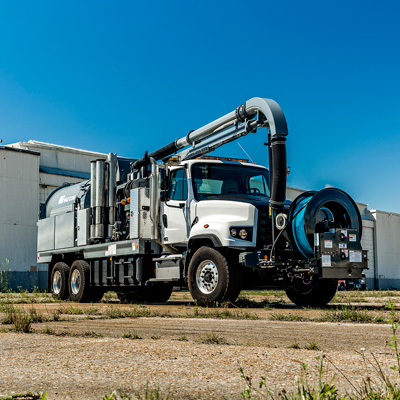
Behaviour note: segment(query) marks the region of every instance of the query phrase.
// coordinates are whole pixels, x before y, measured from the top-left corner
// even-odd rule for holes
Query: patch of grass
[[[48,335],[56,335],[56,334],[55,330],[52,329],[47,326],[42,330],[42,332],[40,333]]]
[[[261,318],[257,314],[249,311],[248,310],[234,309],[233,310],[226,307],[222,308],[206,308],[195,306],[192,313],[187,314],[186,317],[193,318],[204,318],[225,319],[248,320],[256,320]]]
[[[319,319],[320,321],[335,322],[349,321],[350,322],[373,323],[383,323],[388,322],[382,316],[374,314],[365,310],[356,307],[351,305],[342,305],[339,309],[333,310],[327,310]]]
[[[149,383],[147,381],[144,393],[136,391],[132,394],[126,393],[120,390],[115,390],[110,394],[105,396],[102,400],[173,400],[174,398],[173,394],[169,391],[166,393],[164,395],[158,385],[154,387],[150,387]]]
[[[124,333],[122,337],[124,338],[133,339],[142,339],[142,337],[136,332],[138,331],[132,331],[134,332],[130,332]]]
[[[46,400],[47,396],[47,392],[45,393],[38,393],[26,392],[28,393],[19,394],[15,394],[4,397],[0,397],[0,400]]]
[[[18,332],[29,333],[32,331],[31,325],[33,321],[31,315],[21,308],[16,308],[11,304],[6,311],[5,316],[2,322],[5,324],[14,324],[14,331]]]
[[[320,350],[318,345],[317,342],[313,341],[309,342],[305,347],[305,349],[309,350],[313,350],[317,351]]]
[[[228,341],[222,336],[215,332],[209,332],[203,335],[199,335],[195,340],[200,343],[205,344],[218,344],[216,345],[224,344],[224,345],[228,344]]]
[[[105,337],[105,335],[100,333],[98,333],[94,331],[86,331],[82,333],[72,334],[71,335],[71,336],[86,337],[92,337],[90,338],[99,337]]]
[[[183,334],[176,339],[176,340],[181,341],[188,341],[188,338],[186,333],[183,333]]]
[[[161,337],[157,335],[153,335],[152,334],[151,339],[156,340],[160,339]]]
[[[144,317],[148,317],[153,315],[150,308],[146,306],[136,306],[129,309],[120,309],[119,307],[111,306],[102,313],[102,318],[114,319],[121,318],[131,318]]]
[[[276,321],[315,321],[315,319],[309,318],[295,314],[290,314],[292,313],[287,314],[277,313],[273,313],[270,315],[270,319]]]
[[[105,303],[115,302],[119,301],[119,300],[115,292],[111,291],[109,291],[105,293],[102,300]]]
[[[82,315],[84,314],[84,310],[81,308],[74,307],[72,306],[68,306],[70,307],[62,308],[61,307],[61,312],[62,314],[71,315]]]
[[[50,320],[49,319],[47,315],[46,317],[43,313],[38,312],[34,309],[29,309],[28,312],[28,314],[30,318],[32,323],[39,323]]]
[[[301,349],[300,345],[298,345],[300,344],[296,342],[288,346],[288,348],[295,349]]]

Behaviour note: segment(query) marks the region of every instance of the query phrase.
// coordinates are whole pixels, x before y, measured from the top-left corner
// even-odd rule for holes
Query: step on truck
[[[305,192],[291,202],[286,200],[287,165],[286,154],[287,122],[280,107],[273,99],[253,98],[231,112],[139,159],[131,160],[110,153],[107,159],[92,160],[90,179],[77,184],[64,185],[54,191],[41,206],[38,224],[38,263],[49,263],[49,284],[54,297],[80,302],[98,302],[106,291],[115,291],[122,302],[166,302],[175,288],[187,288],[198,305],[215,305],[236,300],[243,288],[277,288],[285,290],[290,300],[299,306],[322,306],[328,303],[336,293],[338,279],[361,279],[363,270],[367,268],[367,253],[361,246],[362,223],[357,205],[345,192],[334,188]],[[266,133],[269,164],[269,169],[244,160],[211,157],[206,154],[225,144],[257,130]]]

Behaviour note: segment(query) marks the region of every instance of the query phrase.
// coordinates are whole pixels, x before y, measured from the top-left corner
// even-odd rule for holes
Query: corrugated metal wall
[[[39,156],[31,153],[0,149],[0,259],[0,264],[5,265],[7,258],[9,262],[8,268],[17,271],[25,271],[30,269],[30,266],[36,266],[36,225],[38,213],[38,207],[39,189],[38,185],[39,175]]]

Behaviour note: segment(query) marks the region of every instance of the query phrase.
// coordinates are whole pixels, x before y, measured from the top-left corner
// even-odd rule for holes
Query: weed
[[[62,313],[64,314],[71,315],[80,315],[84,314],[83,310],[81,308],[77,308],[72,306],[70,306],[67,308],[62,309]]]
[[[337,310],[328,310],[321,320],[332,322],[340,322],[345,321],[369,323],[372,322],[379,323],[386,322],[383,318],[351,305],[343,305]]]
[[[319,346],[318,346],[317,342],[313,341],[311,342],[309,342],[305,347],[305,349],[310,350],[315,350],[315,351],[319,350]]]
[[[110,394],[105,396],[102,400],[173,400],[173,394],[169,390],[167,394],[162,394],[159,386],[152,388],[150,387],[147,381],[145,390],[143,395],[136,391],[134,394],[127,394],[120,390],[115,390]]]
[[[61,318],[61,312],[58,310],[57,310],[53,312],[52,315],[52,320],[55,321],[59,321]]]
[[[142,337],[135,331],[132,332],[124,333],[122,337],[124,338],[135,339],[142,339]]]
[[[30,319],[32,323],[40,323],[48,320],[50,318],[46,317],[43,313],[38,312],[34,309],[33,308],[28,310],[28,314]]]
[[[0,272],[0,291],[3,292],[9,292],[9,261],[7,258],[5,263],[1,263]]]
[[[273,313],[270,315],[270,319],[272,320],[279,321],[307,321],[312,320],[295,314],[287,314]]]
[[[199,335],[195,340],[200,343],[207,344],[228,344],[228,341],[217,333],[215,332],[209,332],[203,335]]]
[[[47,392],[45,393],[36,393],[26,392],[28,393],[19,394],[15,394],[8,396],[4,397],[0,397],[0,400],[46,400],[47,396]]]
[[[288,346],[288,348],[296,349],[300,349],[301,348],[299,344],[299,343],[296,342]]]
[[[251,308],[255,306],[255,302],[250,299],[249,295],[244,294],[240,294],[238,297],[238,298],[235,303],[235,304],[237,307],[246,308]]]
[[[184,333],[179,337],[176,339],[179,341],[188,341],[188,338],[186,333]]]
[[[44,334],[51,335],[56,335],[56,332],[52,329],[47,326],[42,330],[43,335]]]
[[[6,311],[6,314],[3,320],[3,324],[14,324],[14,331],[19,332],[30,333],[32,329],[31,325],[33,321],[31,315],[24,310],[25,309],[16,308],[11,304]]]
[[[103,297],[103,302],[105,303],[109,303],[113,300],[116,300],[116,296],[115,292],[109,292],[111,291],[107,292],[106,292]]]
[[[151,338],[151,339],[156,340],[160,339],[160,336],[156,335],[152,335]]]
[[[72,336],[87,337],[103,337],[106,335],[99,333],[98,333],[94,331],[85,331],[85,332],[77,334],[72,334]]]

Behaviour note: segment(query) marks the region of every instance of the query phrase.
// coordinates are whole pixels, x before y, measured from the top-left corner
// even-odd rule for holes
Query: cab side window
[[[182,169],[178,169],[171,172],[170,179],[170,200],[187,200],[187,185],[186,170]]]

